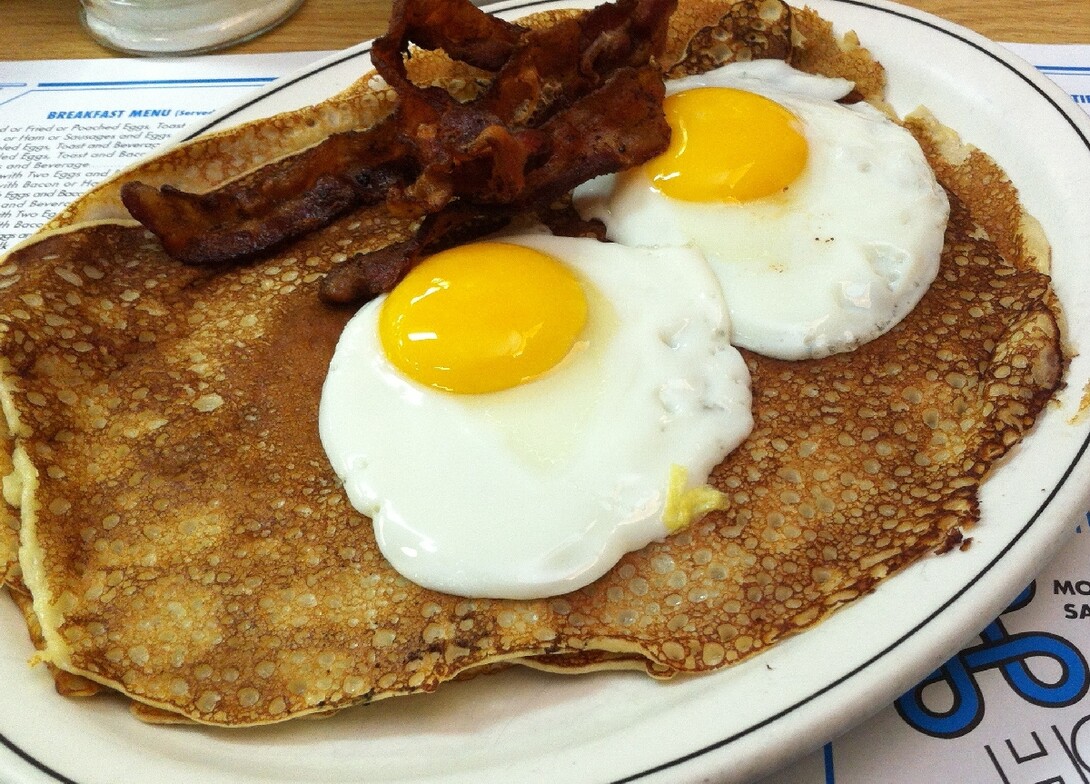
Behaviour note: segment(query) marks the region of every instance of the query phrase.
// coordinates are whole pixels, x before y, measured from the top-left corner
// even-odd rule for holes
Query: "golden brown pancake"
[[[47,664],[52,675],[57,693],[69,697],[90,697],[102,692],[104,687],[79,675],[64,671],[51,664]],[[19,579],[13,579],[8,585],[9,594],[24,617],[27,627],[29,637],[35,648],[40,649],[45,646],[40,623],[33,610],[32,599]]]
[[[14,446],[14,439],[9,430],[5,419],[0,419],[0,491],[0,557],[0,584],[6,584],[17,568],[18,562],[19,533],[20,521],[17,507],[19,487],[19,475],[15,473],[12,457]]]
[[[629,554],[602,580],[567,596],[531,601],[467,599],[427,591],[395,574],[375,547],[370,522],[350,507],[317,439],[317,402],[333,347],[350,313],[319,304],[315,291],[324,271],[347,256],[401,237],[406,227],[373,210],[357,212],[267,258],[234,269],[195,269],[170,260],[144,229],[127,221],[81,222],[91,214],[110,214],[114,185],[104,186],[37,238],[2,262],[11,282],[0,293],[0,354],[10,365],[3,377],[9,423],[29,458],[22,512],[23,567],[43,641],[43,661],[130,695],[148,720],[176,715],[215,725],[263,724],[419,691],[490,665],[536,657],[532,664],[570,671],[632,665],[665,673],[699,673],[730,665],[814,624],[906,565],[954,544],[977,517],[977,489],[993,462],[1022,437],[1059,382],[1062,360],[1052,299],[1012,186],[980,183],[991,162],[952,144],[931,143],[938,130],[922,121],[913,126],[954,198],[940,275],[918,307],[893,331],[850,354],[790,363],[745,354],[753,379],[755,430],[710,478],[733,503],[667,540]],[[224,166],[226,174],[300,142],[298,136],[274,133],[259,155],[253,146],[261,130],[251,127],[172,154],[147,171],[216,179],[203,155],[231,149],[247,161]],[[806,67],[853,68],[880,84],[882,72],[856,48],[837,46],[815,17],[797,13]]]

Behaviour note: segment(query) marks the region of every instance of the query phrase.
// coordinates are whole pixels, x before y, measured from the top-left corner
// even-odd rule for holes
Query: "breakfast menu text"
[[[996,619],[980,631],[979,637],[919,685],[871,720],[761,784],[918,784],[922,781],[962,781],[983,784],[1090,784],[1090,555],[1090,515],[1069,521],[1074,533],[1071,545]],[[97,182],[173,138],[190,123],[252,90],[325,54],[314,52],[285,55],[227,56],[157,61],[45,61],[0,63],[0,249],[12,246]],[[1059,84],[1090,112],[1090,46],[1011,46]]]
[[[140,68],[120,67],[112,60],[0,62],[0,250],[28,236],[69,203],[114,172],[155,150],[198,119],[324,54],[318,51],[267,55],[205,57],[188,59],[140,61]]]

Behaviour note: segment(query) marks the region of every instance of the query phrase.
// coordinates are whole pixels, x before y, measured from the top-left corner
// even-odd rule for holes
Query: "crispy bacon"
[[[662,150],[661,134],[648,132],[648,127],[666,124],[661,115],[662,81],[651,69],[621,69],[602,88],[551,119],[542,128],[554,147],[539,166],[528,171],[519,197],[503,202],[490,199],[487,191],[477,199],[458,199],[426,218],[411,241],[354,257],[328,273],[321,287],[321,298],[330,303],[347,304],[388,291],[415,263],[427,255],[460,242],[466,242],[502,228],[513,216],[536,209],[541,219],[557,233],[589,235],[600,235],[599,231],[577,221],[539,209],[557,201],[577,185],[599,174],[617,171],[648,159]],[[607,106],[617,114],[608,127],[594,121]],[[654,95],[655,101],[641,100],[645,95]]]
[[[130,182],[121,195],[131,214],[159,237],[168,254],[190,264],[222,263],[248,258],[327,224],[339,215],[359,206],[384,204],[393,215],[423,219],[417,235],[405,243],[351,260],[330,276],[322,295],[339,303],[388,290],[420,256],[451,240],[486,234],[518,213],[542,209],[588,178],[638,164],[663,150],[670,136],[662,112],[663,81],[653,58],[661,49],[676,0],[618,0],[547,27],[531,30],[487,15],[465,0],[396,0],[388,34],[375,41],[371,57],[378,72],[398,94],[398,106],[385,120],[366,130],[333,135],[320,144],[205,195]],[[443,50],[453,58],[494,73],[490,87],[478,98],[462,104],[442,88],[415,85],[405,67],[410,45]],[[356,267],[375,267],[371,273],[349,272]]]
[[[322,281],[321,295],[323,300],[333,304],[349,304],[370,299],[391,289],[416,262],[427,256],[462,243],[468,242],[504,228],[520,211],[510,205],[498,206],[473,205],[466,202],[454,202],[445,209],[426,217],[417,231],[409,240],[358,256],[331,270]],[[605,241],[605,227],[600,221],[583,219],[567,199],[535,210],[534,216],[556,236],[576,236]]]
[[[287,159],[264,167],[255,174],[205,194],[192,194],[166,185],[158,189],[139,182],[127,183],[122,189],[122,201],[132,216],[158,236],[168,254],[188,264],[218,263],[243,258],[326,225],[338,215],[354,207],[381,203],[392,188],[400,187],[414,179],[418,171],[394,135],[392,126],[383,124],[365,132],[352,132],[332,135],[322,143]]]

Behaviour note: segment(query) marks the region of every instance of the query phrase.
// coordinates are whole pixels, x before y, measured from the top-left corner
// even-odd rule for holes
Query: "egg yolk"
[[[672,131],[670,144],[667,150],[644,165],[643,169],[656,188],[669,197],[685,201],[738,203],[762,198],[782,191],[794,181],[806,165],[808,146],[797,117],[778,103],[757,94],[731,88],[704,87],[677,93],[664,99],[664,112]]]
[[[672,533],[682,530],[711,511],[729,508],[729,500],[725,494],[717,489],[705,484],[694,487],[687,487],[688,472],[683,466],[672,464],[670,470],[665,503],[662,518],[668,532]]]
[[[384,301],[378,320],[381,345],[391,363],[408,377],[437,389],[466,394],[492,392],[517,386],[550,370],[569,354],[587,321],[587,298],[579,279],[559,260],[533,249],[503,242],[481,242],[453,248],[429,257],[412,269]]]

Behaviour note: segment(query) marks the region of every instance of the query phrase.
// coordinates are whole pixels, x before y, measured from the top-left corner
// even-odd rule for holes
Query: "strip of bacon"
[[[625,68],[615,73],[605,85],[544,124],[542,129],[555,148],[525,175],[525,185],[519,197],[504,203],[476,202],[459,198],[426,218],[415,236],[407,242],[354,257],[327,273],[320,290],[322,299],[333,304],[350,304],[389,291],[412,266],[427,255],[454,244],[475,239],[502,228],[514,215],[537,210],[539,217],[557,233],[597,234],[591,227],[569,218],[563,225],[543,209],[555,203],[576,186],[599,174],[619,171],[653,157],[664,149],[670,133],[661,110],[664,87],[656,69],[647,65],[640,69]],[[608,127],[594,121],[607,109],[616,115]]]
[[[396,275],[380,274],[365,287],[328,285],[325,290],[371,292],[380,279],[383,291],[405,272],[422,248],[433,247],[446,234],[462,236],[522,211],[543,208],[585,179],[640,163],[663,149],[670,135],[661,112],[662,80],[653,58],[662,46],[676,0],[618,0],[545,28],[527,29],[485,14],[466,0],[396,0],[389,32],[373,44],[372,59],[377,71],[398,93],[398,105],[389,117],[368,130],[333,135],[320,144],[204,195],[130,182],[121,195],[131,214],[159,237],[167,252],[187,264],[211,264],[242,260],[319,228],[353,208],[384,203],[392,214],[413,218],[434,217],[421,223],[422,236],[407,243]],[[417,86],[408,78],[405,60],[411,45],[442,49],[456,59],[495,73],[491,86],[478,99],[461,104],[442,88]],[[370,264],[380,266],[372,254],[337,269]]]

